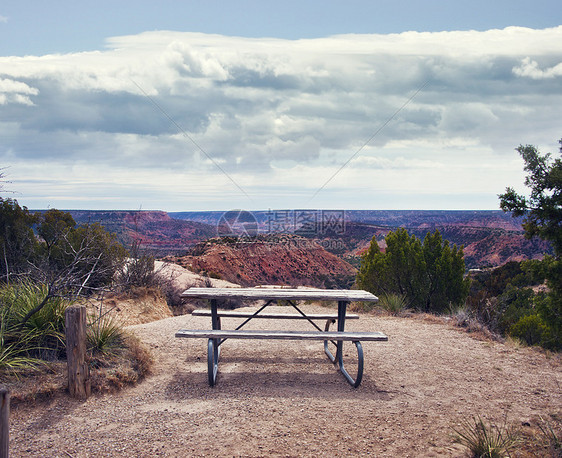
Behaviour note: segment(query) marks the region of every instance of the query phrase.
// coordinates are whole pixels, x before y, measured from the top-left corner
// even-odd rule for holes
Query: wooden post
[[[85,361],[86,349],[86,309],[83,305],[79,307],[68,307],[65,313],[66,335],[66,346],[68,373],[69,392],[72,397],[80,399],[85,399],[91,394],[91,384],[88,365]]]
[[[9,428],[10,406],[10,391],[7,389],[2,387],[0,390],[0,458],[9,458]]]

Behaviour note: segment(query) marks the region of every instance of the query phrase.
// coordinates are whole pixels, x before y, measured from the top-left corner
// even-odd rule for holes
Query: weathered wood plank
[[[2,387],[0,390],[0,458],[9,458],[9,428],[10,406],[10,391],[6,388]]]
[[[378,298],[373,294],[363,290],[337,290],[315,289],[287,288],[264,288],[257,287],[253,288],[190,288],[183,292],[181,296],[187,298],[226,299],[267,300],[316,300],[339,301],[360,301],[377,302]]]
[[[279,319],[306,319],[307,317],[314,320],[321,320],[338,319],[338,314],[307,314],[306,318],[302,314],[286,313],[260,313],[255,316],[250,312],[224,311],[221,310],[217,312],[219,317],[234,318],[249,318],[251,317],[256,318]],[[192,312],[192,316],[198,316],[211,317],[211,311],[207,310],[197,309]],[[359,319],[359,315],[355,314],[347,314],[345,319]]]
[[[355,341],[387,341],[388,337],[384,334],[380,332],[342,332],[330,331],[326,332],[314,331],[285,331],[271,330],[267,331],[245,330],[189,330],[183,329],[176,332],[175,337],[192,338],[211,338],[224,339],[228,338],[245,339],[270,339],[293,340],[318,340]]]
[[[72,397],[80,399],[87,399],[91,393],[91,383],[88,364],[85,360],[86,352],[86,307],[83,306],[77,307],[72,306],[67,308],[65,312],[65,319],[66,331],[65,329],[67,359],[69,392]]]

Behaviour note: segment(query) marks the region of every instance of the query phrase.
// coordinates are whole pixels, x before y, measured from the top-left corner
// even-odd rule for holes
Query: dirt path
[[[205,328],[209,326],[209,318],[180,316],[130,328],[152,349],[157,361],[153,375],[136,387],[79,403],[61,397],[40,408],[21,407],[12,411],[11,438],[11,456],[79,457],[114,456],[331,456],[371,455],[383,457],[462,456],[463,448],[451,439],[451,426],[476,414],[501,424],[505,417],[509,422],[520,423],[562,411],[562,365],[559,357],[548,357],[534,350],[475,340],[470,335],[444,325],[413,319],[365,316],[348,322],[348,330],[380,330],[389,336],[388,343],[365,343],[365,373],[362,386],[352,389],[324,356],[321,342],[247,341],[229,341],[223,346],[218,385],[210,389],[206,377],[206,342],[200,339],[174,339],[174,332],[180,328]],[[305,323],[288,320],[283,324],[299,330]],[[273,323],[254,320],[253,328],[270,327]],[[320,312],[319,307],[307,306],[307,311]]]

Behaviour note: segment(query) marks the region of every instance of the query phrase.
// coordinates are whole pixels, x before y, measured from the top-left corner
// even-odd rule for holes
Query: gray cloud
[[[320,183],[357,151],[383,124],[388,123],[359,155],[350,169],[405,170],[422,174],[429,168],[446,164],[467,169],[467,147],[483,158],[507,157],[519,143],[550,144],[561,136],[558,111],[562,101],[562,27],[543,30],[512,28],[482,32],[407,33],[390,35],[347,35],[308,40],[262,40],[176,32],[153,32],[109,39],[106,51],[46,56],[0,57],[0,130],[4,140],[0,148],[2,162],[24,166],[40,159],[67,165],[88,163],[127,170],[192,171],[203,180],[220,173],[199,146],[229,173],[259,189],[283,171],[294,169],[295,180],[284,181],[286,186],[302,186],[301,172],[312,173]],[[395,112],[425,83],[424,89],[399,112]]]

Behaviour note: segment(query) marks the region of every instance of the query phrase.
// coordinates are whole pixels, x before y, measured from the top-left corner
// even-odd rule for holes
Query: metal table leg
[[[215,386],[218,372],[218,365],[220,348],[217,344],[217,339],[208,339],[208,379],[210,387]]]
[[[220,355],[220,339],[208,339],[208,380],[210,386],[215,386],[218,373],[218,366]],[[218,317],[217,306],[217,299],[211,299],[211,308],[212,326],[213,330],[220,330],[221,326],[220,317]]]
[[[360,341],[353,342],[356,347],[358,355],[358,361],[357,374],[355,378],[351,377],[351,376],[346,369],[343,360],[343,341],[338,341],[336,345],[337,349],[335,358],[328,348],[328,342],[324,341],[324,348],[325,352],[331,361],[336,364],[348,382],[355,388],[359,386],[362,380],[364,361],[363,349]],[[346,310],[348,302],[346,301],[338,301],[338,332],[344,332],[345,328],[345,322]],[[329,328],[330,322],[328,321],[326,325],[326,331]]]

